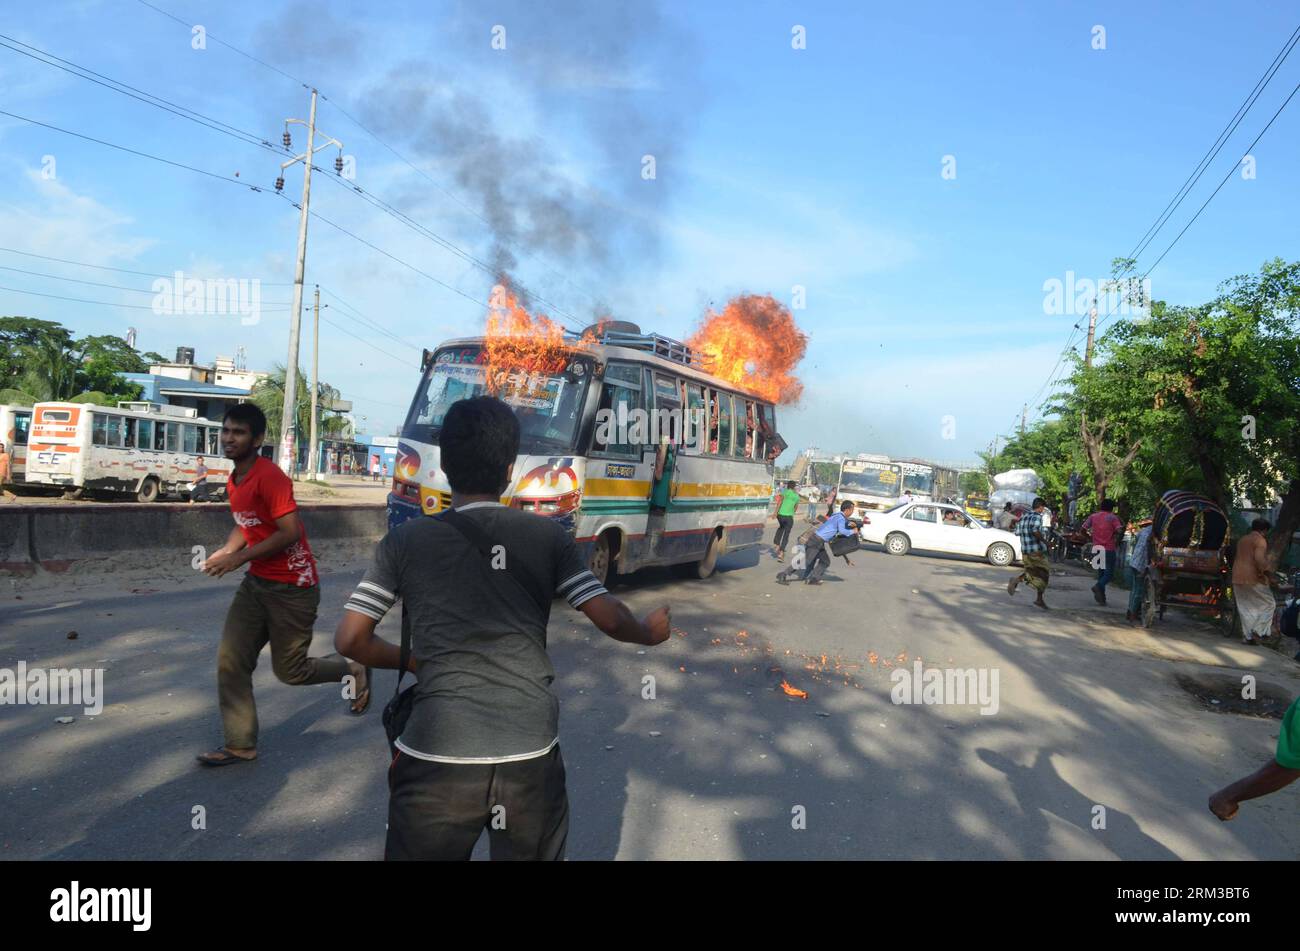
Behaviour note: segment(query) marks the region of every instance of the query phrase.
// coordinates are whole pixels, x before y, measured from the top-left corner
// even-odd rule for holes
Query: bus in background
[[[901,467],[903,479],[903,491],[910,490],[913,500],[942,502],[948,499],[955,499],[958,493],[958,474],[955,470],[937,465],[921,459],[893,459]]]
[[[774,404],[705,372],[698,357],[682,343],[641,331],[633,324],[614,322],[595,327],[549,351],[545,363],[531,362],[529,371],[491,364],[485,337],[452,340],[425,354],[423,374],[402,430],[388,507],[390,529],[413,516],[438,513],[450,505],[450,487],[439,465],[438,438],[443,417],[455,401],[493,392],[514,407],[521,426],[520,452],[501,502],[555,520],[572,533],[595,575],[605,582],[648,565],[673,565],[703,579],[711,575],[721,555],[761,544],[773,490],[773,461],[786,446],[777,433]],[[677,449],[666,492],[655,479],[657,440],[653,433],[637,434],[635,421],[649,416],[686,422],[669,436]],[[651,507],[656,488],[667,505]]]
[[[197,417],[195,409],[142,402],[123,402],[112,408],[86,403],[48,402],[34,405],[27,459],[27,481],[32,484],[63,488],[65,498],[76,499],[88,494],[152,502],[164,495],[187,495],[202,458],[208,471],[207,482],[218,490],[212,497],[224,497],[224,485],[234,464],[225,459],[220,447],[220,423]]]
[[[0,408],[0,443],[3,443],[11,459],[11,471],[10,478],[13,483],[20,483],[25,481],[26,460],[32,409],[28,407],[3,404]]]
[[[902,474],[901,467],[884,456],[871,456],[863,454],[854,459],[846,459],[842,463],[837,492],[837,501],[853,501],[859,509],[882,510],[890,508],[897,504],[901,492]]]

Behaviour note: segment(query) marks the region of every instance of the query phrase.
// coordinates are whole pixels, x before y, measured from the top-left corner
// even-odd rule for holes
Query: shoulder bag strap
[[[492,557],[492,541],[475,521],[454,509],[449,509],[435,517],[445,522],[458,531],[475,548],[488,560]],[[503,573],[522,591],[544,616],[548,613],[548,606],[539,601],[539,595],[546,592],[546,588],[537,588],[539,594],[534,594],[512,571],[512,566],[520,568],[532,585],[536,584],[535,578],[519,565],[517,559],[509,559]]]

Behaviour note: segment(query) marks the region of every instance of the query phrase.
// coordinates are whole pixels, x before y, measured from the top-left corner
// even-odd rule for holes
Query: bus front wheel
[[[592,574],[607,588],[611,586],[617,576],[617,570],[614,564],[616,553],[616,543],[614,533],[606,532],[597,539],[593,547],[589,565]]]
[[[142,483],[136,494],[137,501],[145,503],[157,501],[160,493],[158,481],[152,478],[146,478]]]

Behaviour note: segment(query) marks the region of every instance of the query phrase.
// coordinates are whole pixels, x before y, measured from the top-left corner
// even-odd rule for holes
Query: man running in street
[[[235,463],[226,488],[235,525],[225,544],[206,559],[203,568],[210,577],[221,577],[248,563],[251,567],[242,580],[227,615],[218,654],[218,692],[224,732],[224,746],[196,757],[203,765],[220,766],[252,761],[257,755],[258,724],[251,677],[263,647],[270,643],[274,674],[281,682],[292,685],[339,683],[350,674],[354,678],[350,713],[361,715],[370,704],[369,676],[364,667],[337,654],[325,657],[308,657],[320,596],[316,564],[294,499],[292,481],[269,459],[258,454],[266,432],[266,416],[252,403],[233,405],[223,418],[222,441],[224,456]]]
[[[858,531],[847,523],[854,509],[853,501],[845,501],[840,506],[840,511],[834,514],[817,527],[812,537],[805,547],[803,578],[808,585],[822,585],[821,577],[830,564],[831,560],[828,548],[830,541],[837,536],[852,536]],[[776,581],[783,585],[787,585],[789,576],[800,569],[795,564],[778,573]]]
[[[1047,542],[1042,523],[1042,513],[1045,508],[1045,501],[1037,496],[1032,502],[1032,510],[1021,517],[1015,528],[1021,543],[1023,572],[1010,580],[1007,587],[1008,593],[1014,595],[1019,584],[1023,581],[1029,583],[1037,593],[1034,605],[1045,610],[1049,610],[1043,596],[1050,582],[1050,565],[1047,555]]]
[[[1091,589],[1097,604],[1106,605],[1106,587],[1115,574],[1118,552],[1118,544],[1124,533],[1124,525],[1114,513],[1115,504],[1112,499],[1102,500],[1099,510],[1088,516],[1083,522],[1082,529],[1090,538],[1094,554],[1102,554],[1103,558],[1102,566],[1098,570],[1098,579]]]
[[[410,668],[417,676],[409,717],[396,742],[397,753],[387,773],[390,792],[386,860],[468,860],[481,833],[487,828],[492,859],[560,860],[564,858],[569,820],[565,770],[558,739],[558,701],[552,688],[555,673],[546,649],[552,598],[558,593],[611,639],[630,644],[657,645],[670,638],[670,612],[664,605],[640,621],[594,577],[569,531],[555,520],[501,505],[520,446],[520,423],[506,402],[485,396],[458,401],[448,409],[439,432],[440,464],[452,488],[451,510],[436,516],[411,519],[389,532],[377,547],[373,563],[347,603],[334,638],[337,650],[372,668],[398,669],[401,648],[375,636],[376,625],[401,598],[411,645]]]
[[[779,503],[776,517],[778,524],[773,544],[778,562],[783,561],[784,551],[787,545],[800,498],[796,490],[794,481],[788,481],[779,496]]]

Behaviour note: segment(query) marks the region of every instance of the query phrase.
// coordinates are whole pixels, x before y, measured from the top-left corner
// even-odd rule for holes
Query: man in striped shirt
[[[374,562],[350,598],[334,639],[339,652],[371,668],[398,668],[399,646],[375,637],[376,625],[401,597],[411,633],[411,669],[417,677],[411,715],[397,742],[398,752],[389,771],[390,800],[386,858],[424,860],[468,859],[483,829],[488,828],[492,858],[563,859],[569,822],[564,768],[558,744],[558,701],[551,688],[555,674],[545,647],[552,596],[559,594],[614,640],[651,646],[669,639],[670,617],[666,605],[639,621],[591,573],[571,535],[557,521],[500,505],[519,448],[520,428],[512,409],[493,397],[479,397],[452,404],[438,433],[442,467],[451,485],[453,515],[413,519],[390,532],[377,546]]]
[[[1037,596],[1034,605],[1044,610],[1048,609],[1043,596],[1050,582],[1050,566],[1047,556],[1047,541],[1043,523],[1043,515],[1046,505],[1042,498],[1035,498],[1032,503],[1032,511],[1024,515],[1015,526],[1021,545],[1023,572],[1009,580],[1007,593],[1014,595],[1019,584],[1023,581],[1028,583],[1035,589]]]

